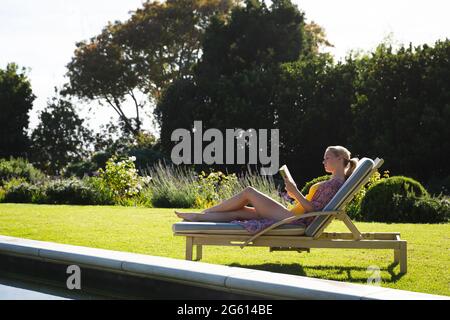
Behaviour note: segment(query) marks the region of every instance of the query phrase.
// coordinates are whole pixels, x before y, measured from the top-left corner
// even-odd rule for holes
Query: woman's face
[[[324,161],[323,159],[324,168],[327,173],[332,173],[340,166],[342,166],[342,157],[338,156],[335,156],[333,152],[329,151],[326,151],[324,155]]]

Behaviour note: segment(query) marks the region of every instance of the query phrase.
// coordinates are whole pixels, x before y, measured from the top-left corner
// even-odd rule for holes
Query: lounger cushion
[[[343,185],[335,195],[330,201],[323,209],[323,211],[329,211],[342,209],[342,205],[351,193],[357,188],[359,189],[359,186],[371,171],[373,167],[374,163],[372,159],[366,158],[361,158],[358,163],[357,166],[351,176],[347,179]],[[315,235],[315,234],[320,228],[330,217],[328,216],[318,216],[307,228],[305,231],[305,235],[311,237]]]
[[[250,233],[242,226],[238,224],[232,223],[199,222],[181,222],[173,224],[172,228],[174,233],[182,233],[219,234],[223,234],[230,235],[228,234],[239,235],[250,235]],[[305,226],[298,224],[300,225],[283,225],[267,232],[267,235],[303,235],[305,231]]]

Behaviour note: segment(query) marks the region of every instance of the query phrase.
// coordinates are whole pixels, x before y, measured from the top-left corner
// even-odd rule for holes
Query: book
[[[282,176],[284,180],[288,179],[291,183],[295,183],[291,175],[287,166],[285,165],[283,165],[283,166],[279,168],[280,175]]]

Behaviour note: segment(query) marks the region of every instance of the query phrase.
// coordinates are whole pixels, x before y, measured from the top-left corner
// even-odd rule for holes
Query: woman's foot
[[[185,219],[183,220],[188,221],[192,222],[196,221],[199,214],[200,213],[198,213],[180,212],[175,210],[175,214],[180,218]]]

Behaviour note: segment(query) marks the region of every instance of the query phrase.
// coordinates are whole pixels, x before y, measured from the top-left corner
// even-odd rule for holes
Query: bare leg
[[[228,218],[224,218],[223,215],[217,215],[217,213],[222,212],[227,212],[228,215],[232,211],[238,211],[242,209],[249,211],[243,208],[251,208],[254,213],[254,208],[246,207],[249,202],[247,195],[249,187],[247,188],[232,197],[228,199],[224,200],[219,204],[209,208],[202,211],[203,214],[210,213],[215,213],[211,217],[212,220],[201,220],[204,221],[221,221],[228,220]],[[188,213],[180,212],[175,210],[175,214],[179,217],[185,220],[190,221],[199,221],[199,213],[192,212]],[[215,216],[218,220],[213,220]],[[209,219],[208,216],[203,219]],[[228,221],[235,220],[232,219]]]
[[[179,217],[189,221],[214,221],[219,222],[230,221],[238,219],[246,220],[249,219],[260,219],[264,218],[276,220],[281,220],[294,215],[281,204],[255,189],[256,188],[248,187],[241,192],[231,198],[226,200],[219,204],[203,211],[203,214],[189,213],[183,213],[175,212]],[[248,211],[250,207],[245,206],[249,203],[253,205],[253,212]],[[251,215],[243,214],[244,211],[252,214]]]
[[[284,206],[270,197],[252,187],[247,187],[246,195],[250,202],[254,207],[257,213],[261,218],[277,220],[281,220],[295,215],[291,212]]]
[[[214,212],[220,212],[236,210],[240,209],[249,204],[249,200],[247,195],[249,188],[246,188],[240,192],[232,197],[228,199],[224,200],[220,203],[203,211],[203,213]]]

